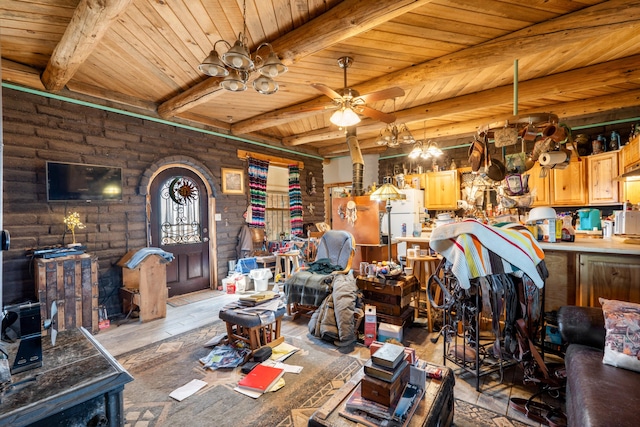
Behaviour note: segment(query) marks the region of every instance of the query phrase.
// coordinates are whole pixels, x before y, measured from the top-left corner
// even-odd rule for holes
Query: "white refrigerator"
[[[392,240],[402,236],[402,225],[405,224],[406,230],[406,236],[412,236],[414,224],[420,224],[421,213],[424,213],[424,191],[420,189],[402,189],[401,192],[406,195],[406,199],[391,201],[391,234]],[[399,242],[397,248],[398,256],[406,256],[406,250],[407,246],[406,242]],[[388,221],[386,214],[382,217],[381,228],[382,234],[387,235]]]

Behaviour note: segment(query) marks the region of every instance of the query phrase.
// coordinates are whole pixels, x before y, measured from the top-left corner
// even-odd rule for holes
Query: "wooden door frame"
[[[208,240],[209,248],[209,289],[217,289],[218,278],[217,259],[217,233],[215,217],[216,209],[216,203],[215,192],[206,176],[197,169],[188,164],[180,163],[168,163],[157,168],[149,178],[146,189],[146,208],[147,206],[146,219],[147,245],[151,246],[150,220],[151,210],[151,199],[150,188],[152,183],[161,172],[171,168],[180,168],[188,170],[197,175],[202,181],[207,191],[208,226],[209,232]]]

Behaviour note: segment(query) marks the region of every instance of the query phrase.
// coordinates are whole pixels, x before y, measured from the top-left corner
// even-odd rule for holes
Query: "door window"
[[[190,177],[180,176],[173,176],[163,181],[160,192],[160,210],[159,215],[160,225],[160,245],[190,244],[202,242],[201,221],[200,190],[197,184]]]

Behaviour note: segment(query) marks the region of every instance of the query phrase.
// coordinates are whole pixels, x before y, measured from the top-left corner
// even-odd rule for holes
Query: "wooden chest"
[[[409,382],[410,366],[408,363],[404,368],[404,372],[398,376],[394,382],[387,382],[370,376],[365,374],[362,379],[361,388],[362,397],[376,402],[386,406],[390,406],[394,405],[402,394],[404,387]]]
[[[413,320],[414,309],[410,304],[414,299],[419,288],[419,283],[414,276],[402,276],[396,280],[389,280],[359,276],[356,281],[358,287],[362,292],[365,304],[375,305],[377,311],[378,321],[404,326]]]
[[[43,320],[51,317],[51,303],[56,300],[58,312],[58,331],[73,329],[81,326],[95,334],[99,331],[98,320],[98,270],[97,257],[87,254],[81,254],[49,259],[36,258],[35,262],[36,266],[36,293],[41,304],[41,316]],[[44,330],[43,334],[49,332]]]

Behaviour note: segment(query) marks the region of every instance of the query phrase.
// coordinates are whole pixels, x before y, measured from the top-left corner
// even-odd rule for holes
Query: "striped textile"
[[[458,280],[462,288],[466,289],[470,288],[470,279],[501,273],[508,273],[520,278],[524,273],[533,281],[538,288],[543,288],[545,278],[539,272],[537,266],[544,258],[544,253],[536,241],[525,227],[522,231],[519,227],[513,228],[509,226],[498,227],[486,225],[476,220],[467,220],[456,223],[441,225],[433,230],[430,240],[430,247],[441,254],[451,265],[452,271]],[[491,252],[499,256],[500,261],[491,256]]]
[[[267,185],[267,178],[269,162],[252,158],[248,158],[248,169],[250,196],[251,216],[250,227],[259,228],[265,228],[266,193]]]
[[[300,173],[298,165],[289,165],[289,191],[290,213],[291,234],[295,236],[302,236],[303,232],[303,220],[302,199],[300,185]]]

